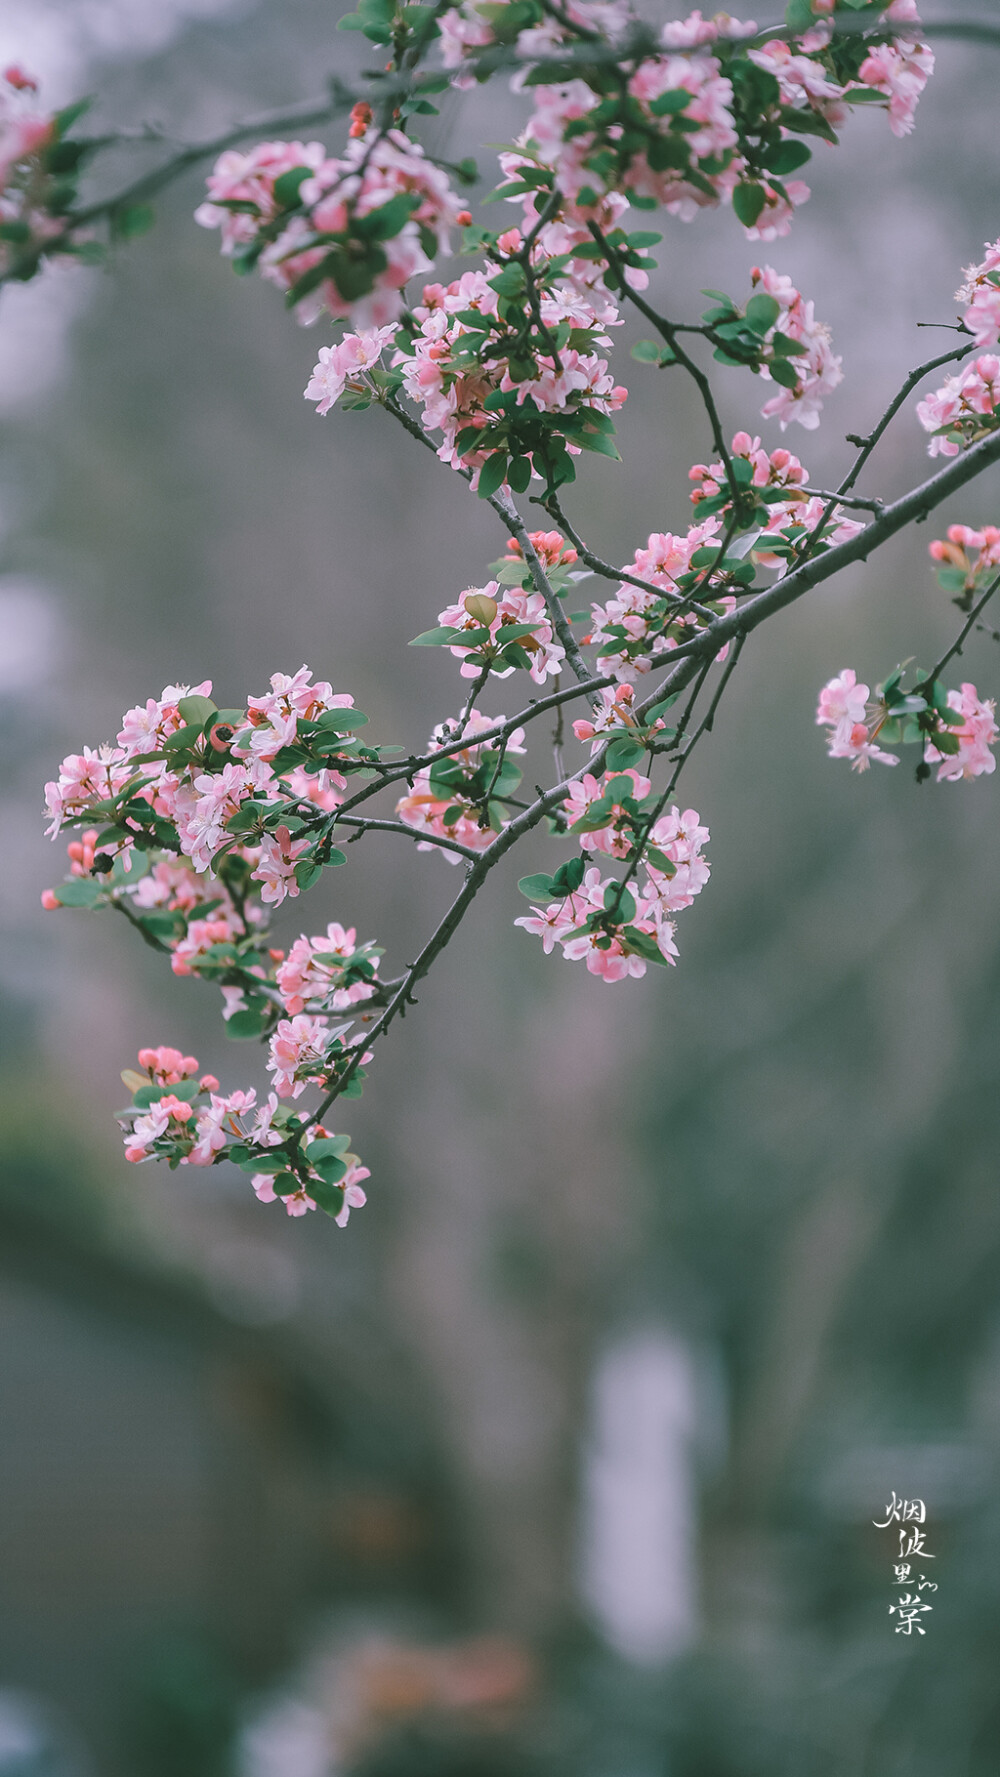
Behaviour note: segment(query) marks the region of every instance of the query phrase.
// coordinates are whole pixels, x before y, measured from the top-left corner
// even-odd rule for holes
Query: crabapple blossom
[[[957,750],[943,752],[930,740],[925,747],[924,757],[926,764],[938,764],[937,781],[969,781],[983,774],[992,774],[996,768],[996,760],[992,750],[1000,734],[995,718],[995,701],[980,699],[975,685],[964,681],[960,689],[948,691],[947,705],[963,718],[961,726],[951,726],[947,732],[958,744]]]
[[[874,745],[874,740],[885,720],[885,713],[876,715],[870,726],[868,715],[870,687],[858,681],[854,670],[846,667],[839,675],[827,683],[820,692],[816,715],[816,724],[828,727],[828,752],[832,758],[847,758],[855,771],[866,771],[874,761],[894,766],[899,763],[898,756],[887,752]]]
[[[966,305],[962,318],[964,324],[974,336],[976,347],[983,348],[1000,343],[1000,239],[992,243],[985,243],[985,260],[965,269],[963,285],[955,292],[956,300]]]
[[[940,388],[917,404],[917,415],[924,429],[932,434],[928,448],[929,455],[957,456],[960,450],[997,427],[996,408],[1000,385],[1000,357],[988,354],[979,357],[969,366],[948,377]]]
[[[788,277],[767,266],[752,268],[750,278],[755,292],[769,296],[779,305],[779,315],[764,337],[764,346],[771,349],[770,359],[761,363],[760,374],[767,380],[780,382],[779,392],[763,405],[762,417],[778,419],[783,431],[794,419],[809,430],[818,427],[823,398],[843,381],[842,360],[832,352],[829,328],[815,318],[813,301],[804,299]],[[778,341],[788,340],[803,350],[790,357],[781,352]]]
[[[485,666],[498,678],[508,677],[518,666],[527,666],[535,683],[544,683],[546,676],[558,674],[565,660],[565,651],[556,640],[542,593],[517,589],[502,590],[495,580],[483,587],[468,589],[457,602],[438,614],[439,625],[468,635],[467,643],[449,648],[452,655],[462,660],[461,676],[477,679]]]
[[[326,415],[339,399],[350,382],[379,362],[382,353],[395,337],[396,327],[391,325],[356,334],[347,332],[336,346],[320,348],[318,360],[304,394],[305,398],[317,402],[317,414]]]
[[[716,290],[699,326],[656,313],[649,284],[661,235],[636,227],[635,211],[666,210],[670,225],[725,204],[752,242],[782,238],[810,189],[799,177],[815,135],[834,143],[854,104],[876,105],[902,137],[933,66],[912,0],[851,6],[853,30],[839,29],[835,0],[792,0],[788,27],[775,32],[720,15],[646,24],[627,0],[571,0],[397,8],[390,23],[368,4],[346,21],[392,55],[350,106],[344,151],[332,158],[320,142],[272,140],[218,157],[197,222],[220,231],[223,255],[279,288],[300,322],[331,322],[304,395],[321,413],[369,408],[417,438],[491,503],[509,535],[502,558],[476,572],[416,643],[450,649],[469,687],[461,713],[437,725],[423,754],[368,742],[353,697],[303,666],[228,709],[216,705],[211,681],[170,685],[126,711],[114,742],[69,753],[45,791],[50,835],[69,832],[67,879],[42,895],[44,907],[117,910],[180,976],[217,987],[227,1036],[264,1045],[266,1081],[228,1091],[179,1048],[146,1048],[122,1077],[133,1101],[120,1115],[128,1161],[243,1169],[259,1202],[282,1202],[293,1219],[319,1209],[343,1225],[364,1200],[368,1168],[326,1121],[337,1098],[361,1094],[367,1064],[493,869],[529,831],[563,837],[572,855],[553,870],[520,879],[531,910],[514,923],[609,984],[677,962],[676,923],[709,882],[708,830],[675,788],[694,746],[709,730],[747,638],[764,619],[901,528],[903,507],[853,492],[895,408],[891,406],[825,495],[793,453],[741,428],[727,451],[705,360],[754,373],[772,386],[762,418],[812,429],[843,368],[812,302],[773,265],[754,267],[743,306]],[[846,668],[821,689],[816,717],[832,754],[857,770],[898,761],[892,745],[918,745],[917,777],[963,782],[994,772],[995,706],[970,683],[949,691],[938,676],[971,636],[1000,564],[1000,527],[952,524],[929,553],[968,621],[931,675],[897,669],[873,692]],[[584,453],[619,460],[614,423],[628,395],[612,369],[612,340],[634,306],[658,334],[633,346],[633,357],[697,388],[707,424],[689,480],[693,523],[652,532],[619,569],[579,538],[560,501]],[[83,223],[103,213],[115,237],[147,225],[125,196],[76,214],[53,174],[92,150],[66,139],[74,108],[48,119],[35,108],[33,81],[12,68],[0,93],[0,275],[31,276],[48,251],[84,251]],[[397,979],[380,975],[382,950],[340,911],[311,934],[280,929],[283,907],[321,882],[376,830],[462,865],[459,889]],[[436,53],[458,87],[507,67],[526,123],[499,159],[503,226],[481,228],[452,188],[476,172],[439,161],[410,135],[448,80],[427,61]],[[995,429],[1000,337],[1000,240],[958,293],[974,358],[918,406],[933,454],[954,457]],[[995,458],[998,439],[918,490],[924,512]],[[511,720],[478,707],[493,679],[520,671],[533,681]],[[528,531],[515,496],[524,496],[561,529]],[[468,262],[436,281],[435,260],[453,249],[455,227]],[[568,609],[573,583],[598,577],[584,612]]]
[[[345,929],[339,922],[330,922],[324,935],[299,937],[276,969],[276,982],[284,1008],[292,1016],[303,1013],[308,1002],[318,1002],[324,1009],[340,1012],[374,995],[380,954],[369,941],[357,946],[355,927]]]
[[[491,720],[473,707],[464,719],[439,725],[432,736],[432,748],[449,746],[459,739],[470,743],[432,762],[414,775],[412,791],[397,802],[396,812],[402,822],[420,831],[453,840],[475,851],[489,847],[505,823],[506,813],[502,798],[517,786],[521,775],[511,756],[524,751],[524,730],[518,727],[504,740],[476,743],[475,735],[502,725],[506,720],[502,715]],[[460,853],[421,842],[417,849],[441,849],[448,862],[458,862]]]
[[[362,334],[387,327],[404,311],[404,287],[412,277],[429,273],[434,253],[448,251],[450,230],[461,208],[446,174],[426,156],[423,149],[397,128],[378,133],[372,141],[358,108],[342,157],[330,158],[319,143],[268,143],[246,153],[225,151],[208,179],[209,199],[195,214],[202,226],[222,229],[223,251],[244,269],[257,265],[265,279],[284,290],[301,323],[314,322],[322,312],[348,322]]]

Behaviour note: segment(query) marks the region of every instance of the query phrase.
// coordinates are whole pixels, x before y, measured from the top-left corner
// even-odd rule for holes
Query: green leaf
[[[178,702],[177,708],[185,724],[202,727],[209,716],[216,716],[218,707],[210,697],[199,695],[182,697]]]
[[[767,169],[780,177],[784,177],[796,171],[808,162],[811,157],[811,151],[805,143],[786,139],[777,144],[766,156],[765,163]]]
[[[55,113],[52,120],[57,138],[62,139],[67,135],[74,123],[87,112],[93,101],[89,97],[73,102]]]
[[[290,208],[298,204],[301,184],[312,175],[312,169],[306,166],[301,166],[290,169],[282,174],[274,181],[273,196],[279,208],[284,209]]]
[[[636,361],[650,363],[660,366],[675,362],[674,354],[669,347],[662,346],[653,341],[641,340],[632,345],[630,356]]]
[[[613,882],[608,884],[604,894],[604,910],[613,913],[616,918],[625,923],[632,920],[636,913],[636,902],[629,890],[621,888],[620,884]]]
[[[94,909],[102,896],[102,885],[90,878],[82,877],[69,880],[58,886],[54,892],[57,900],[62,906]]]
[[[491,455],[481,469],[478,490],[478,497],[484,499],[496,493],[506,478],[508,459],[505,452],[500,451]]]
[[[306,1190],[320,1209],[333,1218],[340,1214],[343,1208],[344,1196],[343,1188],[329,1183],[322,1179],[310,1179],[306,1185]]]
[[[684,89],[669,89],[650,102],[649,109],[654,116],[673,115],[684,111],[691,103],[694,95]]]
[[[587,862],[581,854],[561,864],[552,879],[553,894],[564,897],[576,891],[582,882]]]
[[[511,488],[518,493],[526,492],[531,480],[531,464],[528,457],[523,455],[512,458],[508,477]]]
[[[612,741],[606,756],[607,770],[619,772],[635,766],[642,760],[644,748],[629,736],[622,736]]]
[[[766,203],[766,194],[762,185],[752,180],[737,185],[733,192],[732,203],[733,210],[739,221],[746,227],[755,226]]]
[[[632,925],[626,925],[622,935],[630,950],[640,955],[645,959],[656,964],[667,965],[669,960],[662,955],[653,938]]]
[[[226,1032],[229,1037],[239,1040],[247,1040],[260,1037],[267,1027],[268,1017],[266,1013],[258,1010],[247,1009],[234,1013],[226,1022]]]
[[[345,1134],[335,1136],[319,1139],[308,1144],[304,1150],[307,1159],[314,1165],[318,1160],[333,1156],[339,1158],[350,1149],[350,1136]]]
[[[784,357],[778,357],[771,360],[768,366],[772,379],[784,387],[791,389],[797,388],[799,381],[798,373],[794,366]]]
[[[414,208],[418,207],[420,200],[415,193],[400,192],[379,208],[353,220],[354,231],[366,239],[377,241],[391,239],[398,235],[408,220]]]
[[[550,901],[553,894],[553,878],[543,873],[538,873],[521,878],[517,885],[520,892],[530,899],[537,901]]]
[[[777,320],[781,312],[780,303],[773,297],[764,293],[758,293],[751,298],[746,307],[746,322],[755,333],[761,336],[767,333]]]
[[[297,861],[294,868],[295,879],[301,891],[305,892],[317,882],[322,873],[322,866],[311,856],[306,856]]]
[[[155,223],[155,210],[149,202],[127,206],[112,213],[112,218],[115,236],[125,240],[136,238],[149,231]]]
[[[463,638],[463,632],[446,626],[440,626],[420,634],[411,640],[409,646],[432,646],[455,645],[461,642]]]

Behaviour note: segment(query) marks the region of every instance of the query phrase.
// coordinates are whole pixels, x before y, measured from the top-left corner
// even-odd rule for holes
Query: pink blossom
[[[304,394],[306,399],[318,402],[317,413],[325,416],[339,399],[347,385],[379,361],[382,352],[395,337],[396,326],[390,325],[359,334],[347,333],[336,346],[320,348],[318,360]]]
[[[279,905],[286,897],[295,898],[299,892],[299,885],[295,875],[296,862],[309,850],[310,842],[307,838],[293,840],[289,837],[287,828],[279,828],[274,835],[266,834],[262,840],[259,860],[252,874],[252,879],[263,884],[260,897],[265,904]]]
[[[308,1082],[322,1079],[325,1062],[333,1032],[326,1018],[301,1014],[289,1019],[281,1020],[270,1040],[270,1057],[267,1070],[273,1073],[275,1090],[280,1098],[300,1096]]]
[[[870,694],[870,686],[859,682],[853,669],[847,668],[826,684],[821,690],[815,719],[817,723],[836,727],[846,719],[852,726],[865,720],[866,707]]]
[[[974,684],[965,681],[959,690],[949,690],[947,697],[948,707],[964,717],[964,725],[947,730],[960,742],[957,754],[943,753],[928,740],[923,757],[927,763],[938,764],[937,781],[969,781],[983,774],[992,774],[996,768],[996,759],[991,749],[995,746],[999,733],[995,717],[995,704],[993,700],[981,700]]]
[[[894,42],[872,46],[858,73],[859,82],[887,94],[890,128],[895,136],[902,137],[912,131],[917,103],[934,68],[934,56],[928,45],[903,37]]]
[[[985,355],[976,359],[970,366],[947,378],[941,388],[917,404],[917,415],[923,428],[932,434],[928,448],[930,455],[956,456],[959,450],[994,428],[996,422],[995,413],[1000,382],[1000,357]]]
[[[330,922],[324,935],[311,937],[301,936],[294,942],[288,955],[277,968],[276,978],[286,1011],[293,1015],[304,1012],[307,1001],[319,1001],[325,1009],[339,1012],[372,997],[375,988],[371,980],[359,979],[343,984],[347,965],[357,957],[366,958],[377,976],[378,956],[371,954],[371,941],[358,947],[355,927],[346,929],[337,922]]]
[[[780,312],[774,325],[764,337],[765,348],[771,346],[771,363],[781,358],[795,369],[797,380],[793,388],[782,385],[761,410],[763,417],[777,417],[783,430],[795,419],[807,429],[817,428],[823,398],[843,381],[842,362],[831,350],[829,328],[815,318],[813,303],[804,299],[788,277],[766,266],[751,269],[751,282],[755,290],[773,297],[779,304]],[[774,341],[778,333],[807,348],[804,353],[788,359],[775,348]],[[759,373],[767,380],[773,380],[766,360]]]

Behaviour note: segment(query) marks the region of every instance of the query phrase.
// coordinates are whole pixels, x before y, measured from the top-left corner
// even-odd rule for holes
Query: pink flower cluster
[[[964,609],[970,608],[975,593],[982,580],[1000,570],[1000,528],[988,525],[979,529],[955,523],[948,528],[947,538],[934,540],[928,545],[930,557],[939,564],[938,574],[941,585],[948,591],[959,595],[955,601]]]
[[[992,750],[1000,735],[995,718],[995,702],[980,699],[975,685],[969,682],[947,692],[945,700],[940,700],[940,687],[929,693],[939,699],[933,708],[923,695],[903,697],[890,706],[881,695],[872,701],[868,685],[859,683],[853,670],[847,668],[821,690],[815,721],[829,728],[829,756],[849,759],[854,770],[865,771],[873,760],[895,766],[899,756],[882,750],[873,743],[884,728],[903,740],[920,739],[923,745],[923,767],[938,765],[937,781],[968,781],[995,770],[996,762]],[[907,732],[906,716],[911,716],[912,733]],[[941,714],[946,710],[953,712],[956,720]],[[896,713],[905,717],[902,731]]]
[[[317,415],[325,416],[340,398],[347,387],[364,388],[363,373],[378,364],[382,353],[396,336],[394,324],[358,334],[347,332],[336,346],[320,348],[318,359],[304,393],[304,398],[318,402]]]
[[[421,147],[396,128],[378,135],[364,129],[353,131],[340,158],[329,158],[319,143],[266,143],[245,153],[231,149],[221,156],[208,180],[209,199],[195,214],[199,224],[222,228],[224,253],[258,262],[263,277],[289,293],[300,322],[309,323],[325,312],[361,330],[379,329],[396,320],[406,306],[403,291],[411,278],[429,273],[435,253],[449,251],[449,230],[463,210],[445,173],[430,161]]]
[[[967,305],[962,318],[965,325],[974,336],[976,345],[980,349],[1000,343],[1000,239],[992,243],[985,243],[985,258],[981,263],[965,268],[963,284],[955,294],[956,300]]]
[[[359,1182],[370,1174],[355,1155],[348,1152],[349,1137],[335,1137],[318,1122],[308,1129],[309,1142],[294,1160],[290,1152],[275,1155],[293,1133],[306,1133],[303,1125],[281,1108],[274,1093],[259,1107],[255,1090],[219,1094],[219,1080],[207,1073],[198,1080],[198,1060],[166,1046],[139,1050],[139,1072],[125,1069],[122,1078],[134,1093],[134,1105],[120,1115],[124,1133],[126,1159],[133,1163],[160,1158],[176,1165],[210,1166],[231,1158],[252,1175],[252,1186],[260,1202],[284,1201],[288,1215],[299,1216],[316,1207],[320,1199],[340,1226],[345,1226],[352,1208],[363,1206],[367,1198]]]
[[[527,661],[532,679],[542,685],[547,675],[558,675],[566,656],[563,648],[556,640],[543,594],[518,588],[501,589],[497,581],[490,581],[482,588],[470,588],[457,602],[438,614],[439,625],[468,635],[468,642],[450,649],[452,655],[462,660],[461,676],[476,679],[485,665],[490,665],[493,675],[503,679]]]
[[[659,54],[641,60],[629,75],[627,97],[634,110],[627,116],[584,76],[533,85],[535,110],[517,146],[532,160],[551,169],[567,215],[586,216],[607,192],[631,192],[687,220],[702,206],[730,200],[737,187],[749,182],[756,193],[757,215],[743,218],[749,238],[772,239],[788,232],[793,207],[808,199],[810,189],[798,179],[768,177],[750,166],[740,132],[732,73],[739,60],[739,39],[756,34],[756,26],[721,15],[708,21],[698,12],[662,27]],[[914,0],[891,0],[881,26],[900,26],[883,41],[860,46],[853,71],[841,79],[831,47],[832,31],[825,19],[798,37],[742,52],[776,83],[750,133],[778,123],[784,140],[798,140],[784,125],[782,109],[816,119],[821,134],[842,121],[854,95],[883,94],[891,128],[899,136],[910,130],[917,101],[933,69],[933,56],[908,27],[918,23]],[[630,8],[622,4],[582,4],[577,0],[560,22],[543,10],[517,34],[517,52],[525,62],[558,55],[560,45],[575,40],[574,25],[614,43],[634,20]],[[456,70],[456,84],[468,84],[462,65],[496,41],[491,26],[471,0],[464,0],[441,17],[445,66]],[[711,49],[725,42],[726,62]]]
[[[623,581],[612,599],[592,606],[590,642],[600,650],[596,663],[599,673],[613,672],[621,682],[634,682],[638,674],[648,673],[661,655],[676,648],[685,634],[704,620],[687,610],[673,620],[669,603],[683,598],[677,579],[689,573],[695,552],[718,541],[722,525],[711,517],[682,536],[671,533],[651,533],[645,547],[637,549],[627,571],[645,583],[642,587]],[[718,615],[732,609],[736,599],[730,593],[722,595],[705,591]]]
[[[996,411],[1000,384],[1000,356],[982,355],[966,368],[947,378],[941,388],[917,404],[917,415],[923,428],[931,434],[928,450],[930,455],[956,456],[960,450],[997,427]]]
[[[805,535],[817,530],[828,501],[804,491],[810,477],[798,458],[782,447],[768,453],[758,437],[741,430],[732,437],[731,460],[749,462],[752,472],[749,482],[742,484],[759,495],[758,517],[767,512],[750,552],[752,561],[765,568],[785,567],[791,559],[794,545]],[[706,507],[711,514],[729,515],[734,505],[727,487],[724,465],[720,460],[709,465],[693,464],[688,476],[694,484],[690,497],[696,508]],[[848,540],[864,527],[836,506],[824,529],[824,540],[831,545]]]
[[[346,781],[331,766],[311,775],[300,763],[288,770],[275,769],[279,754],[296,742],[300,720],[314,722],[325,712],[353,708],[350,694],[335,694],[328,682],[312,683],[310,669],[303,667],[293,676],[275,673],[268,694],[248,699],[247,708],[210,728],[206,744],[194,757],[176,744],[193,731],[182,706],[189,699],[206,720],[212,711],[210,680],[192,688],[174,685],[126,713],[117,743],[65,757],[58,778],[45,786],[51,836],[63,826],[80,824],[92,810],[108,819],[111,804],[133,803],[133,813],[125,813],[117,835],[102,847],[109,861],[119,856],[128,870],[134,841],[149,811],[172,828],[180,854],[199,873],[211,872],[222,855],[236,854],[250,861],[264,901],[276,905],[299,892],[295,866],[308,847],[308,839],[292,837],[286,824],[260,836],[254,848],[239,844],[229,825],[248,801],[255,801],[263,816],[283,801],[293,807],[300,796],[335,806],[339,791],[332,780]],[[310,796],[315,776],[323,780]]]
[[[454,840],[474,850],[486,849],[497,836],[487,814],[487,791],[500,764],[495,741],[476,743],[474,736],[497,729],[507,719],[502,714],[489,719],[473,708],[464,719],[440,724],[431,735],[431,747],[451,747],[458,739],[470,743],[415,773],[412,790],[398,801],[395,812],[404,823],[420,831]],[[507,739],[503,755],[524,754],[524,729],[516,728]],[[461,854],[423,843],[417,849],[439,849],[450,863],[458,862]],[[476,803],[470,798],[478,792],[482,800]]]
[[[0,223],[6,231],[0,243],[0,273],[5,272],[27,243],[43,242],[62,232],[64,223],[48,209],[49,183],[42,157],[58,138],[55,118],[37,106],[35,80],[13,64],[0,73]]]
[[[877,747],[873,742],[888,713],[883,710],[869,714],[870,686],[858,681],[855,672],[848,668],[826,684],[820,692],[815,722],[829,728],[828,750],[831,757],[849,759],[853,769],[860,772],[868,769],[873,761],[895,766],[899,761],[897,756]]]
[[[913,128],[917,103],[934,69],[934,56],[928,45],[918,41],[909,33],[901,33],[893,42],[873,46],[859,69],[858,78],[861,83],[884,94],[887,98],[890,129],[897,138],[907,135]],[[916,0],[893,0],[885,15],[891,22],[919,25]]]
[[[709,877],[709,867],[701,852],[710,835],[695,811],[672,808],[655,822],[642,844],[651,848],[643,860],[644,883],[628,882],[623,886],[612,877],[603,878],[597,865],[585,869],[578,887],[517,919],[515,923],[541,939],[546,955],[559,943],[566,960],[584,960],[589,971],[610,982],[644,975],[649,961],[673,964],[677,956],[673,914],[690,905]],[[624,857],[629,847],[618,797],[648,795],[648,780],[630,771],[617,778],[608,773],[600,784],[588,773],[567,802],[567,814],[585,822],[596,801],[612,802],[606,827],[580,835],[583,849]],[[613,787],[623,779],[629,789]]]
[[[355,927],[346,929],[337,922],[330,922],[324,934],[310,937],[300,935],[276,969],[276,981],[284,1008],[293,1017],[305,1012],[307,1003],[335,1012],[341,1012],[372,997],[381,954],[370,940],[358,946]]]
[[[777,418],[783,430],[794,420],[811,430],[818,426],[823,400],[843,379],[842,360],[832,352],[829,328],[815,318],[813,302],[802,297],[789,278],[768,266],[751,268],[751,281],[755,292],[771,296],[779,305],[780,312],[773,326],[764,337],[765,352],[770,347],[770,355],[761,365],[760,374],[768,381],[779,381],[778,391],[761,410],[764,418]],[[794,342],[805,350],[791,357],[784,354],[775,342],[778,336]],[[796,373],[794,382],[782,382],[779,377]],[[777,365],[784,367],[779,375]]]
[[[1000,734],[995,718],[995,701],[980,699],[974,683],[964,682],[958,690],[950,690],[947,699],[949,707],[964,718],[962,725],[950,727],[948,733],[959,743],[957,752],[943,752],[930,741],[926,745],[924,755],[925,763],[938,765],[937,781],[969,781],[981,775],[994,773],[997,762],[992,751]]]
[[[503,417],[486,406],[490,396],[512,394],[517,409],[528,405],[541,414],[556,415],[588,410],[607,416],[622,406],[628,391],[615,384],[604,357],[589,346],[611,347],[602,329],[619,318],[611,303],[601,298],[599,307],[561,273],[558,286],[540,291],[539,308],[542,325],[554,336],[562,324],[589,342],[582,348],[566,344],[540,353],[525,375],[515,381],[510,364],[511,340],[506,323],[500,317],[500,296],[483,272],[469,271],[449,285],[425,285],[422,302],[412,310],[415,330],[404,348],[402,342],[393,362],[401,370],[404,392],[420,407],[424,428],[444,434],[437,455],[454,468],[471,467],[476,486],[480,469],[497,445],[490,432]],[[459,433],[482,431],[482,447],[458,446]],[[507,242],[513,252],[520,243],[520,236]]]

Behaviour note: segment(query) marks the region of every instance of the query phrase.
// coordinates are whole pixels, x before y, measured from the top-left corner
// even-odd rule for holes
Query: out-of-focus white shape
[[[149,54],[163,49],[189,21],[245,10],[246,0],[5,0],[0,13],[0,66],[14,60],[36,75],[42,83],[44,100],[59,105],[81,95],[79,89],[91,62]]]
[[[0,302],[0,412],[8,414],[28,410],[61,384],[67,371],[69,341],[72,325],[87,304],[93,287],[93,275],[75,263],[65,262],[51,265],[28,283],[5,285]]]
[[[264,1707],[250,1722],[240,1735],[237,1753],[237,1777],[337,1777],[331,1759],[327,1722],[321,1711],[293,1698],[278,1698]]]
[[[4,575],[0,579],[0,696],[32,691],[49,678],[57,661],[63,637],[63,624],[57,600],[47,588],[25,577]]]
[[[21,1693],[4,1690],[0,1692],[0,1777],[55,1777],[84,1777],[86,1768],[79,1750],[72,1746],[62,1727],[45,1703]]]
[[[659,1329],[647,1329],[613,1344],[600,1358],[592,1384],[591,1423],[583,1476],[581,1590],[607,1641],[625,1658],[639,1665],[659,1665],[689,1646],[697,1631],[696,1530],[693,1445],[696,1426],[696,1393],[691,1355],[681,1339]]]

